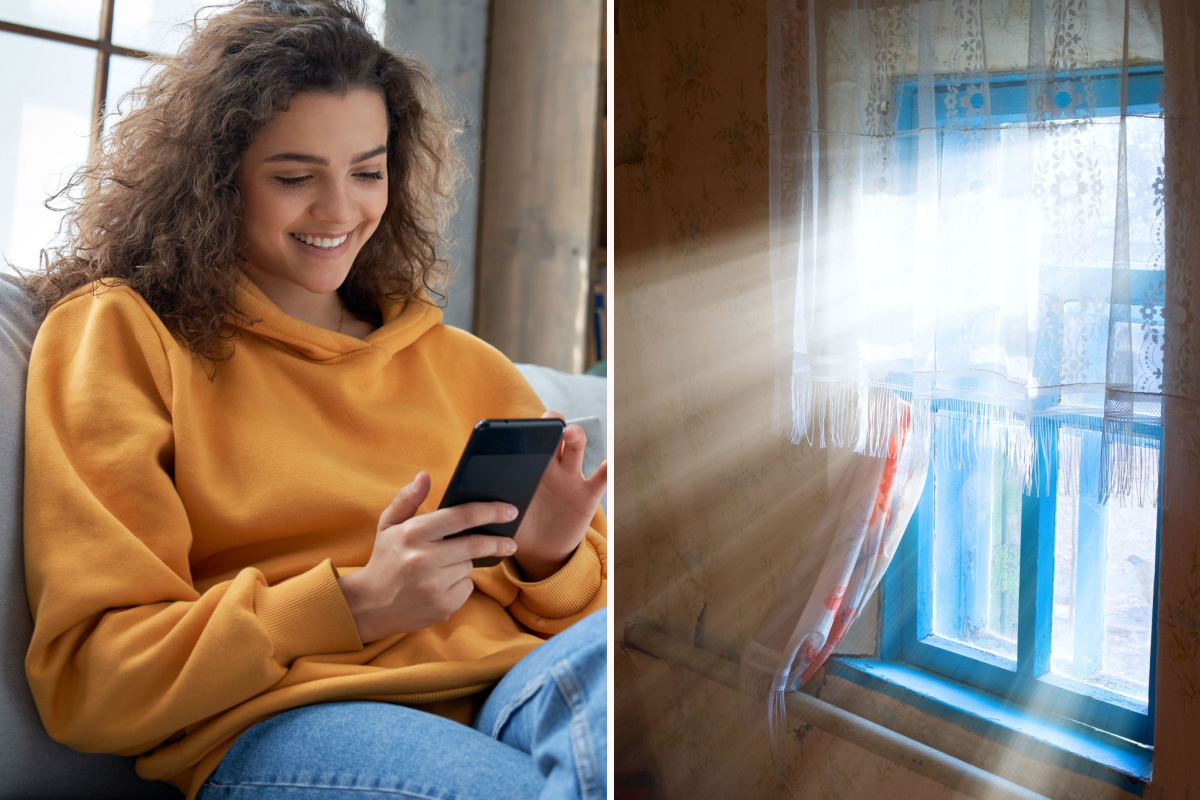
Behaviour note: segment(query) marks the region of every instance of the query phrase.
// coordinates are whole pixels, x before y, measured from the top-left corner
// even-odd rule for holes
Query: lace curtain
[[[979,457],[994,458],[1023,485],[1037,490],[1057,438],[1059,492],[1089,491],[1142,504],[1158,499],[1159,449],[1145,438],[1162,421],[1164,328],[1172,311],[1167,299],[1161,24],[1158,0],[772,0],[770,69],[772,275],[778,325],[777,412],[792,438],[882,456],[897,422],[911,405],[913,446],[928,449],[936,435],[935,457],[958,465]],[[1087,418],[1102,419],[1100,457],[1078,465],[1082,436],[1062,435],[1063,425],[1087,427]]]

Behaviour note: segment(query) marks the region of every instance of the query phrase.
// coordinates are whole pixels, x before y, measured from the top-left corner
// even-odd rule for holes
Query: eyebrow
[[[328,159],[321,156],[299,153],[286,152],[273,155],[264,159],[264,163],[288,161],[328,166]],[[351,164],[357,164],[365,161],[387,152],[387,145],[382,145],[372,150],[361,154],[352,159]]]

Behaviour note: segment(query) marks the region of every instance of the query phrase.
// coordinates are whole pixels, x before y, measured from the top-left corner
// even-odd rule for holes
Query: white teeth
[[[342,236],[335,239],[316,237],[305,234],[298,234],[292,233],[293,237],[307,244],[323,249],[332,249],[338,247],[348,238],[348,234]]]

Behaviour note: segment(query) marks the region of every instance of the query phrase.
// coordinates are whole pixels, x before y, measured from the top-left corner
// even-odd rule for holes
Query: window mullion
[[[90,146],[94,157],[97,153],[103,129],[103,118],[105,111],[110,63],[115,0],[103,0],[101,9],[100,32],[99,38],[100,46],[97,55],[97,64],[93,103],[93,126]]]
[[[1156,698],[1155,694],[1157,665],[1159,605],[1162,543],[1162,511],[1165,500],[1164,493],[1164,472],[1166,441],[1161,429],[1159,435],[1159,481],[1157,503],[1157,515],[1155,541],[1155,554],[1150,651],[1148,682],[1147,728],[1152,732],[1154,728]]]
[[[914,513],[917,539],[912,551],[916,553],[916,561],[911,561],[913,578],[910,591],[916,591],[913,605],[915,616],[912,627],[912,642],[920,641],[932,633],[934,601],[933,560],[935,501],[935,466],[930,463],[922,496]]]
[[[1058,449],[1056,435],[1049,446],[1046,458],[1036,460],[1033,493],[1024,495],[1022,505],[1017,672],[1033,678],[1049,671],[1052,637],[1055,515]]]
[[[1103,660],[1108,542],[1108,513],[1081,478],[1077,520],[1075,612],[1073,650],[1073,668],[1084,675],[1093,676],[1103,667]],[[1101,433],[1097,431],[1085,434],[1082,444],[1080,469],[1097,470],[1101,455]]]

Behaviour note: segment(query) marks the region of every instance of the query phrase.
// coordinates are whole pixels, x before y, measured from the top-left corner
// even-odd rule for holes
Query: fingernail
[[[506,555],[511,555],[516,552],[517,547],[516,542],[510,539],[502,543],[502,552]]]
[[[511,520],[516,518],[518,512],[515,506],[507,505],[504,511],[506,518]]]

